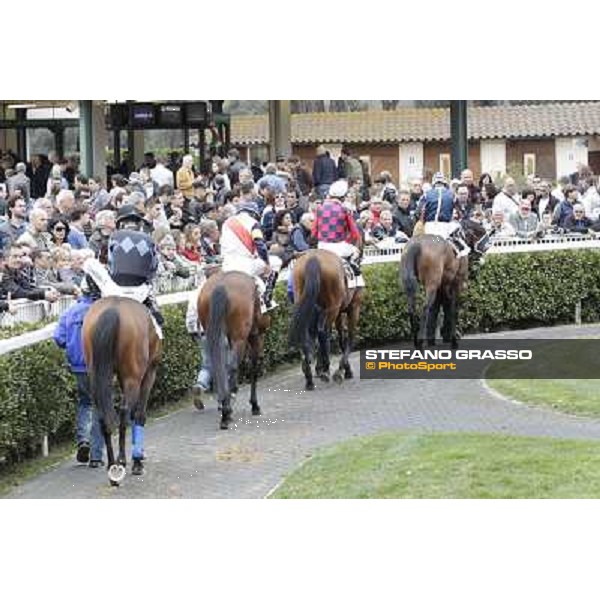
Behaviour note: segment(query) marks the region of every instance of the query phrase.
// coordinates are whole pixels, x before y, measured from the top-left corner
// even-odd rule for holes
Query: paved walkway
[[[488,391],[479,380],[433,381],[421,380],[403,381],[385,380],[363,381],[357,378],[341,385],[319,383],[316,392],[301,391],[305,380],[298,365],[281,370],[259,382],[259,399],[264,415],[252,418],[249,408],[247,386],[242,387],[234,410],[235,423],[229,431],[219,431],[218,423],[219,414],[213,404],[200,413],[190,406],[148,424],[146,435],[146,474],[142,477],[128,476],[120,488],[109,487],[104,469],[94,471],[74,463],[74,459],[65,461],[52,470],[29,481],[12,492],[10,498],[263,498],[288,473],[318,448],[353,437],[391,430],[464,431],[567,438],[600,439],[600,421],[562,415],[546,409],[530,407],[502,399]],[[511,337],[553,338],[600,335],[600,325],[531,330],[510,333]],[[353,367],[358,373],[358,354],[353,359]]]

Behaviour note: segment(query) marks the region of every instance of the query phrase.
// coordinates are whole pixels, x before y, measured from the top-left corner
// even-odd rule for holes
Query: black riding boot
[[[272,298],[275,285],[278,277],[278,273],[273,270],[266,280],[266,288],[263,297],[264,302],[267,309],[271,308]]]
[[[161,313],[156,300],[153,295],[149,295],[144,302],[144,305],[148,308],[158,324],[161,328],[164,324],[164,318]]]
[[[362,274],[360,264],[359,265],[357,258],[356,260],[351,257],[348,257],[347,261],[356,277],[360,276]]]

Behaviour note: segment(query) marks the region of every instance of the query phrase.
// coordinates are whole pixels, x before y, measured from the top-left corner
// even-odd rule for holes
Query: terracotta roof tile
[[[402,108],[394,111],[377,111],[346,113],[312,113],[292,115],[292,142],[298,144],[325,142],[338,143],[395,143],[413,141],[441,141],[450,139],[450,110],[442,108]],[[600,102],[568,103],[468,108],[468,134],[470,139],[533,137],[545,137],[600,134]],[[232,116],[232,143],[242,145],[263,144],[268,142],[268,115],[251,115],[247,116]]]

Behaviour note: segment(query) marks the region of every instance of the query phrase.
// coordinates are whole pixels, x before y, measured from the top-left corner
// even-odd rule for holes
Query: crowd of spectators
[[[117,171],[106,182],[101,176],[87,177],[79,173],[76,160],[59,160],[57,156],[33,156],[27,164],[8,152],[0,157],[0,311],[12,309],[11,300],[20,299],[55,301],[61,294],[80,295],[83,263],[91,255],[106,263],[109,239],[116,226],[116,212],[124,205],[143,215],[145,230],[155,238],[160,254],[159,278],[192,278],[200,268],[220,263],[219,229],[241,201],[256,201],[262,213],[261,224],[270,252],[282,258],[284,264],[316,244],[313,234],[315,205],[323,200],[333,182],[344,177],[350,186],[344,203],[353,214],[367,244],[407,242],[420,216],[420,200],[431,184],[427,177],[398,186],[388,171],[371,178],[367,164],[345,147],[337,163],[321,145],[310,170],[298,156],[278,157],[275,163],[243,162],[237,149],[230,150],[226,158],[215,157],[208,173],[201,174],[188,154],[177,165],[169,158],[145,154],[142,166],[126,175]],[[447,182],[455,196],[455,219],[475,219],[498,237],[532,238],[567,232],[581,234],[600,230],[600,200],[597,177],[584,165],[577,172],[555,184],[532,176],[520,187],[511,176],[497,181],[485,173],[476,182],[470,169],[463,170],[460,179]]]

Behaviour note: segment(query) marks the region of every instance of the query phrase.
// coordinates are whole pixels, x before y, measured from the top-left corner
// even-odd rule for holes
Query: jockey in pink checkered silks
[[[328,250],[347,260],[356,276],[361,275],[358,260],[360,253],[359,248],[355,245],[361,242],[361,235],[357,227],[352,214],[342,203],[348,191],[348,183],[344,180],[339,180],[331,185],[328,195],[323,204],[316,208],[316,218],[313,225],[312,234],[318,241],[318,248]]]

